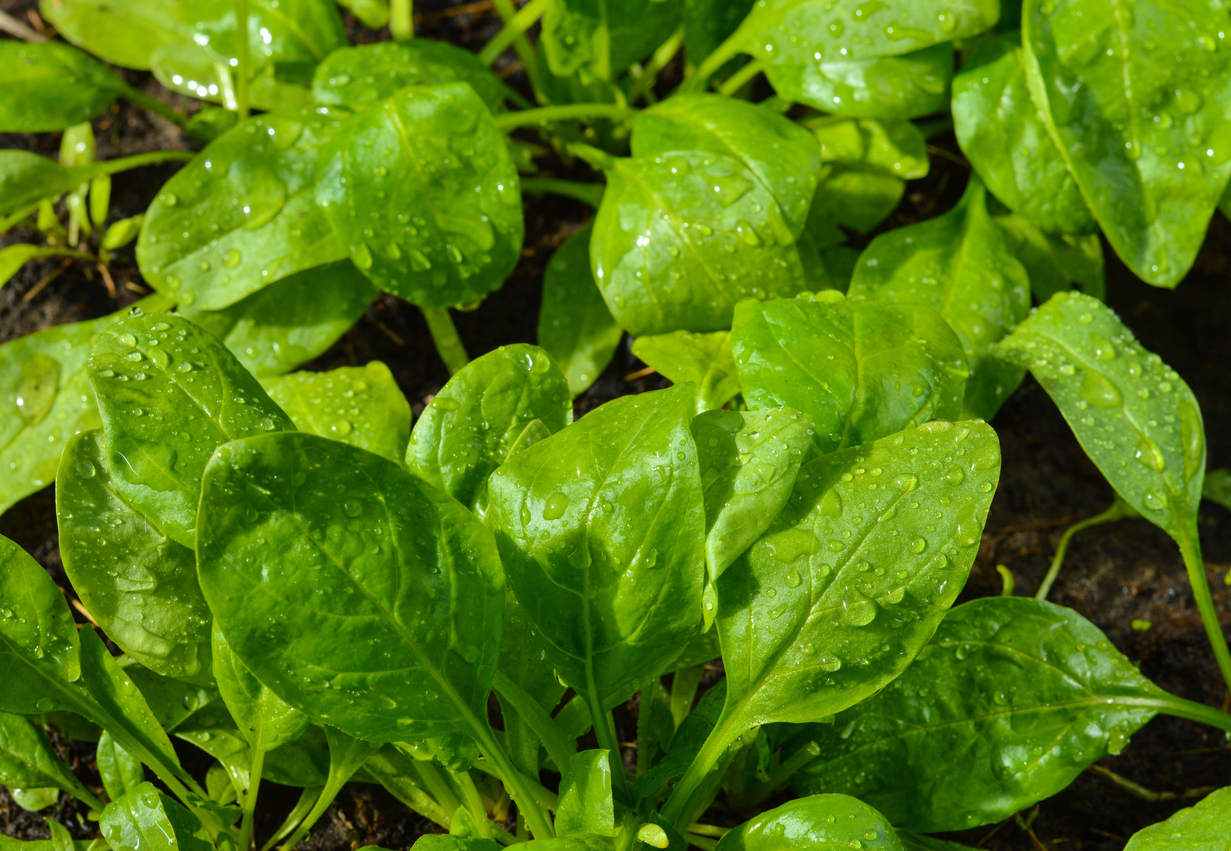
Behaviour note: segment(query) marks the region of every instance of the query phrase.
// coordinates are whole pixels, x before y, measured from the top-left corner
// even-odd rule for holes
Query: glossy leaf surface
[[[1035,300],[1041,305],[1058,292],[1067,292],[1075,288],[1100,300],[1106,299],[1105,263],[1101,239],[1095,234],[1078,237],[1045,233],[1019,214],[1010,213],[993,217],[1006,236],[1014,254],[1026,269]]]
[[[678,331],[670,334],[638,337],[632,344],[632,353],[675,384],[693,383],[694,387],[694,412],[699,414],[705,411],[721,408],[740,392],[739,376],[732,349],[730,331],[721,331],[703,334]]]
[[[467,730],[484,708],[498,650],[503,591],[499,561],[490,535],[466,509],[394,463],[342,443],[302,433],[280,433],[233,442],[221,448],[207,470],[202,490],[198,559],[201,587],[231,648],[253,674],[287,702],[320,720],[375,742],[409,740]],[[254,555],[272,546],[284,554],[276,572]]]
[[[0,784],[10,787],[25,788],[54,787],[88,799],[83,787],[66,765],[56,754],[46,734],[25,717],[0,711]]]
[[[103,835],[114,851],[145,851],[151,847],[169,851],[211,851],[214,847],[197,816],[166,795],[161,793],[150,782],[144,784],[109,804],[102,814],[100,824]]]
[[[94,118],[103,113],[113,102],[123,85],[115,73],[86,54],[65,44],[53,42],[32,44],[6,39],[0,47],[0,131],[25,133],[59,130]]]
[[[863,118],[907,119],[928,115],[943,110],[948,103],[954,53],[952,45],[946,42],[900,55],[883,55],[854,59],[842,57],[842,47],[829,59],[798,64],[768,64],[764,71],[776,91],[782,97],[835,114]]]
[[[618,75],[632,64],[648,55],[671,35],[680,22],[680,3],[657,0],[553,0],[543,17],[542,36],[543,53],[553,74],[563,77],[580,75],[583,81],[589,78],[609,80]]]
[[[755,0],[684,0],[682,13],[684,30],[683,41],[688,61],[697,66],[728,37],[733,33],[751,10]]]
[[[881,299],[849,300],[836,292],[769,302],[746,301],[737,308],[732,334],[732,343],[745,398],[753,410],[786,405],[813,418],[817,447],[826,452],[872,441],[933,418],[955,418],[959,412],[966,364],[960,341],[937,311],[922,303],[897,303]]]
[[[120,745],[115,740],[109,733],[104,732],[99,739],[96,751],[96,763],[108,797],[115,800],[144,783],[144,770],[139,761]]]
[[[1228,822],[1231,818],[1231,789],[1223,788],[1209,795],[1193,807],[1180,810],[1165,821],[1139,831],[1130,838],[1125,851],[1221,851],[1226,846]]]
[[[213,669],[220,694],[238,729],[253,750],[270,751],[299,737],[311,722],[308,716],[290,706],[257,680],[231,650],[224,636],[216,625],[212,631]]]
[[[612,836],[615,831],[614,807],[611,782],[611,763],[606,750],[586,750],[573,756],[562,777],[555,826],[558,835],[595,835]]]
[[[887,819],[870,806],[854,798],[839,794],[826,794],[802,798],[765,812],[726,834],[719,843],[719,851],[786,851],[790,849],[811,848],[825,851],[858,847],[870,851],[901,851],[902,847]]]
[[[908,669],[876,695],[839,714],[832,725],[812,729],[822,753],[793,778],[793,786],[804,791],[824,789],[852,794],[881,810],[898,827],[924,832],[960,830],[996,822],[1064,789],[1090,764],[1123,748],[1129,737],[1158,712],[1166,695],[1142,676],[1095,626],[1070,609],[1018,596],[979,599],[953,609]]]

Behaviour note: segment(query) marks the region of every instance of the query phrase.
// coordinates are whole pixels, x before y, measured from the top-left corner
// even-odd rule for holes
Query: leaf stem
[[[265,757],[265,749],[259,746],[259,736],[258,741],[253,747],[253,755],[250,766],[250,774],[247,792],[244,796],[242,807],[242,819],[238,847],[239,851],[248,851],[252,847],[255,816],[255,809],[258,796]]]
[[[413,22],[413,0],[390,0],[389,11],[389,23],[390,33],[393,39],[399,41],[404,41],[412,39],[414,35]]]
[[[688,825],[679,823],[691,799],[726,751],[743,733],[738,724],[735,714],[724,711],[683,776],[679,780],[661,810],[661,816],[681,830]]]
[[[1162,713],[1204,724],[1231,734],[1231,715],[1215,708],[1167,693],[1163,698],[1125,699],[1118,699],[1116,703],[1123,703],[1150,706]]]
[[[682,26],[655,51],[642,71],[641,75],[637,77],[629,93],[628,99],[631,103],[643,95],[650,95],[652,100],[652,89],[656,82],[660,73],[679,51],[683,43],[684,29]]]
[[[677,729],[691,711],[698,687],[705,671],[705,665],[701,664],[675,671],[670,694],[670,709]]]
[[[532,194],[543,194],[548,193],[570,198],[597,209],[601,202],[606,187],[600,184],[549,178],[522,178],[521,183],[522,192]]]
[[[1048,571],[1034,596],[1037,601],[1045,601],[1061,569],[1071,540],[1076,533],[1088,528],[1135,515],[1134,511],[1118,497],[1111,506],[1103,512],[1073,524],[1064,532],[1059,542]]]
[[[456,774],[451,774],[453,781],[462,794],[463,804],[473,820],[481,838],[492,839],[491,822],[472,778],[468,772],[463,771]]]
[[[695,92],[706,88],[710,77],[714,74],[728,61],[740,52],[732,34],[710,54],[705,59],[692,75],[680,87],[680,92]]]
[[[237,65],[235,70],[237,113],[241,121],[247,118],[249,113],[250,66],[249,17],[248,0],[235,0],[236,24],[238,38],[237,49]]]
[[[718,840],[710,838],[705,838],[689,832],[684,836],[688,844],[704,851],[716,851],[718,844]]]
[[[1180,534],[1177,539],[1186,568],[1200,616],[1205,627],[1216,661],[1227,687],[1231,690],[1231,654],[1215,608],[1200,548],[1195,516],[1180,526]]]
[[[525,778],[517,770],[497,740],[489,725],[476,717],[471,717],[471,733],[478,744],[481,753],[494,765],[510,794],[535,837],[539,839],[551,838],[555,836],[554,830],[548,817],[525,782]]]
[[[166,151],[156,151],[94,163],[85,168],[93,176],[105,174],[109,175],[141,167],[173,161],[187,162],[195,158],[196,153],[188,151],[168,150]]]
[[[435,346],[451,375],[457,373],[469,363],[468,355],[447,308],[421,307],[422,311]]]
[[[172,122],[182,129],[188,130],[188,117],[182,113],[128,84],[123,84],[121,91],[124,97],[150,111],[155,113]]]
[[[501,672],[497,670],[493,682],[493,686],[497,693],[509,703],[525,723],[540,739],[558,770],[563,771],[576,751],[575,743],[569,739],[536,700],[519,685]]]
[[[534,91],[537,100],[542,103],[547,101],[544,95],[543,82],[538,59],[538,53],[525,36],[524,31],[513,40],[513,46],[529,82]],[[514,6],[511,0],[493,0],[493,5],[507,27],[517,17],[518,11]]]
[[[594,688],[587,688],[584,695],[590,714],[594,732],[600,748],[607,750],[612,778],[613,791],[623,794],[625,798],[629,797],[628,783],[623,764],[622,753],[613,728],[613,720],[611,714],[603,710]]]
[[[719,86],[718,93],[723,96],[731,97],[745,85],[762,72],[764,66],[758,61],[750,61]]]
[[[526,5],[505,20],[504,26],[496,35],[478,54],[479,60],[489,66],[493,63],[511,46],[520,41],[525,41],[524,34],[542,17],[552,0],[531,0]],[[532,49],[526,41],[525,49]],[[523,51],[518,49],[519,58]]]
[[[615,120],[627,120],[636,116],[638,110],[625,106],[608,103],[582,103],[545,106],[532,109],[506,113],[495,116],[495,122],[502,131],[507,132],[523,126],[568,120],[582,120],[596,118],[609,118]]]

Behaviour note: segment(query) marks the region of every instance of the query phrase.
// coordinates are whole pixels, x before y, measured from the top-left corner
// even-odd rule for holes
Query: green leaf
[[[149,64],[155,78],[169,90],[234,109],[237,105],[234,90],[237,81],[226,63],[235,59],[225,59],[209,45],[172,43],[157,48],[150,54]],[[251,106],[265,110],[284,110],[312,105],[311,92],[305,84],[309,82],[315,56],[273,64],[256,54],[249,65],[249,101]],[[199,124],[191,128],[199,133],[204,127]],[[281,79],[284,73],[294,80]]]
[[[806,792],[822,789],[854,795],[881,810],[896,826],[925,833],[962,830],[1000,821],[1066,788],[1088,765],[1123,748],[1129,737],[1157,713],[1168,696],[1142,676],[1094,625],[1070,609],[1022,597],[990,597],[967,603],[948,612],[933,638],[906,671],[877,694],[838,715],[830,725],[818,725],[811,731],[822,752],[792,779],[796,789]]]
[[[202,684],[211,682],[209,631],[210,614],[197,582],[195,552],[167,537],[157,523],[134,507],[124,496],[114,474],[101,431],[95,430],[74,436],[66,445],[56,483],[57,516],[60,536],[60,552],[69,581],[96,623],[129,655],[156,673]]]
[[[115,800],[135,789],[145,782],[144,773],[141,763],[119,744],[115,740],[109,733],[103,732],[96,749],[96,763],[108,797]]]
[[[232,439],[277,430],[295,430],[292,422],[266,394],[257,381],[216,338],[181,317],[168,314],[133,316],[105,329],[93,345],[87,368],[98,399],[113,485],[126,503],[147,516],[164,535],[189,548],[193,547],[202,472],[216,447]]]
[[[1124,500],[1174,538],[1196,540],[1195,517],[1201,496],[1206,459],[1206,445],[1201,411],[1189,386],[1156,356],[1139,345],[1130,330],[1101,301],[1080,294],[1057,293],[998,346],[997,354],[1029,370],[1058,405],[1084,450]]]
[[[252,761],[252,752],[245,735],[240,732],[228,710],[220,701],[216,701],[191,716],[175,729],[175,737],[196,746],[223,764],[230,775],[246,787],[250,780],[249,772]],[[326,782],[329,765],[329,752],[323,729],[313,724],[295,740],[267,753],[264,762],[262,779],[296,788],[322,787]]]
[[[647,56],[671,36],[681,21],[681,3],[658,0],[552,0],[542,20],[541,44],[548,66],[554,75],[564,77],[578,75],[584,81],[593,78],[609,81],[619,75],[635,62]]]
[[[700,151],[729,157],[754,174],[777,202],[783,216],[794,237],[802,231],[815,188],[820,167],[820,158],[816,143],[807,130],[772,110],[744,101],[711,94],[682,94],[670,98],[638,114],[631,140],[632,152],[635,157],[655,157],[678,151]]]
[[[934,418],[958,417],[966,365],[961,343],[940,314],[925,304],[874,299],[849,299],[834,291],[769,302],[745,301],[737,308],[731,338],[745,398],[752,410],[788,406],[813,418],[819,450],[827,452],[872,441]]]
[[[1101,240],[1097,234],[1076,237],[1045,233],[1019,214],[1010,213],[993,217],[1004,232],[1015,255],[1026,269],[1035,300],[1041,304],[1058,292],[1067,292],[1075,288],[1102,301],[1106,299],[1105,265]]]
[[[875,296],[897,300],[921,301],[936,308],[961,339],[971,370],[962,406],[966,415],[990,419],[1021,382],[1022,371],[991,356],[991,347],[1025,318],[1030,306],[1030,283],[1025,268],[1016,259],[1002,231],[987,213],[985,189],[973,175],[962,201],[946,215],[878,236],[860,257],[848,292],[852,296]]]
[[[221,698],[214,687],[197,686],[157,674],[131,659],[120,658],[120,664],[141,693],[161,727],[169,733],[198,712]]]
[[[521,451],[491,476],[489,524],[495,531],[510,588],[544,642],[548,661],[563,681],[584,695],[593,710],[605,710],[626,698],[651,677],[662,673],[688,640],[701,632],[705,517],[696,449],[687,427],[692,415],[690,386],[615,399],[553,436]]]
[[[388,367],[379,361],[373,361],[362,367],[342,367],[326,372],[300,372],[261,381],[262,385],[271,398],[291,419],[298,430],[345,442],[398,462],[404,458],[410,433],[411,409]]]
[[[727,329],[736,303],[746,297],[766,298],[791,296],[805,288],[804,272],[792,230],[773,196],[755,173],[738,161],[724,155],[685,151],[662,157],[613,159],[607,169],[608,185],[594,223],[589,253],[597,282],[618,323],[635,336],[669,333],[678,330],[707,332]]]
[[[411,86],[424,86],[458,81],[468,83],[476,92],[492,112],[502,111],[507,89],[499,77],[470,52],[446,42],[417,37],[410,41],[391,41],[334,50],[316,69],[312,84],[313,96],[318,103],[356,107],[374,105]]]
[[[158,790],[151,783],[144,783],[106,806],[99,823],[104,837],[114,851],[144,851],[154,848],[170,851],[212,851],[214,847],[197,816]]]
[[[1226,788],[1213,792],[1193,807],[1180,810],[1168,819],[1137,832],[1130,839],[1124,851],[1220,851],[1226,844],[1228,822],[1231,818],[1231,788]]]
[[[721,714],[726,694],[726,679],[721,679],[703,695],[695,708],[684,718],[671,740],[667,752],[659,762],[636,779],[633,789],[633,799],[640,801],[655,795],[668,783],[679,778],[694,760]]]
[[[329,181],[321,183],[317,198],[357,267],[378,287],[420,306],[445,307],[473,302],[500,287],[519,259],[525,229],[518,176],[503,137],[485,104],[467,83],[455,82],[406,88],[355,116],[347,133],[339,138]]]
[[[939,421],[817,459],[801,469],[791,501],[767,531],[717,582],[719,631],[729,690],[723,720],[727,742],[758,723],[815,721],[846,708],[875,693],[899,675],[932,634],[964,584],[973,561],[999,473],[1000,457],[996,434],[978,421],[956,424]]]
[[[115,73],[86,54],[65,44],[54,42],[32,44],[14,40],[6,40],[0,43],[0,131],[19,133],[55,131],[92,119],[104,113],[125,86]]]
[[[202,588],[223,634],[237,656],[259,680],[294,707],[372,742],[403,741],[466,731],[483,716],[499,645],[503,591],[500,563],[489,533],[459,504],[388,460],[348,445],[303,433],[281,433],[235,441],[220,448],[208,466],[202,488],[198,569]],[[282,555],[276,572],[262,556],[274,546]]]
[[[1202,497],[1231,510],[1231,470],[1224,468],[1219,468],[1208,472],[1205,477]]]
[[[694,412],[698,414],[723,407],[740,393],[739,377],[732,349],[730,332],[722,331],[705,334],[679,331],[667,334],[638,337],[633,342],[632,353],[675,384],[694,383]]]
[[[821,116],[806,120],[803,126],[812,131],[820,145],[822,163],[858,168],[868,172],[889,175],[905,179],[917,179],[928,175],[930,165],[926,138],[916,126],[909,121],[844,118],[840,116]]]
[[[10,787],[27,788],[56,787],[88,803],[96,800],[84,787],[55,752],[45,733],[25,717],[0,711],[0,784]]]
[[[613,318],[594,280],[589,259],[591,225],[587,224],[562,243],[550,257],[543,275],[542,299],[537,328],[537,342],[557,362],[567,378],[571,395],[575,397],[586,391],[609,364],[623,336],[623,331]]]
[[[9,790],[12,801],[27,812],[36,813],[57,805],[60,797],[60,790],[54,787],[38,787],[34,788],[14,788]]]
[[[755,0],[684,0],[683,7],[684,46],[688,61],[697,66],[737,29],[739,25],[752,9]]]
[[[74,851],[75,846],[70,834],[66,828],[58,822],[56,822],[49,818],[45,818],[46,822],[52,838],[50,839],[57,851]]]
[[[726,834],[718,844],[719,851],[788,851],[800,848],[830,849],[861,848],[870,851],[901,851],[902,847],[889,821],[872,807],[854,798],[839,794],[827,794],[798,799],[763,813]]]
[[[1227,25],[1226,9],[1200,0],[1142,0],[1128,7],[1071,0],[1043,3],[1027,0],[1023,9],[1023,59],[1032,96],[1088,205],[1115,250],[1134,273],[1154,285],[1174,287],[1193,263],[1211,217],[1231,177],[1231,119],[1223,107],[1231,98],[1231,54],[1220,48]]]
[[[230,305],[272,283],[300,271],[346,258],[347,250],[316,201],[316,185],[323,175],[333,143],[351,117],[346,113],[320,106],[273,113],[246,120],[216,139],[166,183],[149,208],[136,249],[138,264],[148,283],[193,310],[216,310]]]
[[[376,30],[382,29],[388,22],[389,15],[388,0],[339,0],[339,5],[352,11],[364,26]]]
[[[472,509],[479,500],[491,474],[506,461],[514,445],[530,423],[538,419],[552,434],[566,427],[573,417],[567,381],[545,351],[522,343],[502,347],[475,360],[454,375],[433,399],[414,426],[406,455],[406,465],[412,473]]]
[[[559,836],[584,834],[612,836],[616,833],[611,778],[611,763],[607,750],[597,749],[583,751],[571,757],[569,765],[564,770],[559,793],[559,808],[556,813],[555,828]]]
[[[254,677],[232,651],[216,623],[212,631],[213,669],[221,697],[241,734],[254,752],[271,751],[298,738],[310,724],[309,717],[286,703]]]
[[[110,174],[132,167],[132,157],[73,166],[62,165],[54,160],[25,150],[2,149],[0,153],[0,216],[31,212],[43,199],[53,199],[89,182],[98,175]]]

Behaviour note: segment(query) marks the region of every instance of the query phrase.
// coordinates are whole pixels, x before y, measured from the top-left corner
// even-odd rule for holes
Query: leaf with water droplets
[[[1029,370],[1058,405],[1084,450],[1124,500],[1174,538],[1196,541],[1196,512],[1201,497],[1206,459],[1206,445],[1201,411],[1189,386],[1159,358],[1142,347],[1121,320],[1103,303],[1086,295],[1058,293],[997,347],[997,354]]]
[[[971,371],[964,390],[963,416],[990,419],[1021,382],[1023,371],[992,356],[990,348],[1023,319],[1030,308],[1030,282],[1025,269],[1013,254],[1003,233],[987,212],[985,189],[973,175],[963,198],[955,208],[941,217],[891,231],[876,238],[860,257],[848,293],[853,297],[877,297],[902,301],[919,301],[935,307],[961,339]]]
[[[242,736],[246,739],[253,752],[271,751],[298,738],[310,724],[309,717],[286,703],[258,680],[231,650],[224,636],[215,624],[212,634],[213,670],[221,697]]]
[[[1231,177],[1231,119],[1224,107],[1231,99],[1231,54],[1224,42],[1228,25],[1226,9],[1202,0],[1139,0],[1131,5],[1080,0],[1027,0],[1023,8],[1023,56],[1031,95],[1087,203],[1116,252],[1136,275],[1158,286],[1174,287],[1189,270],[1205,237],[1208,223]]]
[[[552,74],[557,77],[578,77],[584,82],[593,79],[608,81],[617,77],[634,63],[646,57],[671,36],[679,24],[682,4],[655,0],[557,0],[548,5],[542,22],[541,43],[543,53]]]
[[[1227,826],[1231,821],[1231,788],[1223,788],[1210,794],[1193,807],[1182,809],[1164,821],[1148,827],[1134,834],[1125,847],[1125,851],[1220,851],[1225,848],[1227,837]]]
[[[556,815],[555,828],[558,835],[592,835],[613,836],[615,832],[614,804],[612,796],[611,763],[606,750],[594,749],[574,754],[563,771],[559,794],[559,808]]]
[[[96,750],[96,764],[105,789],[109,798],[115,800],[145,782],[144,769],[139,760],[117,742],[112,735],[104,730],[99,739]]]
[[[349,445],[311,435],[286,432],[234,441],[219,449],[206,471],[202,487],[198,570],[202,588],[228,645],[254,676],[289,704],[321,721],[373,742],[404,741],[470,730],[482,720],[498,650],[504,593],[499,559],[490,535],[464,507],[392,462]],[[270,550],[283,553],[276,566],[266,558]]]
[[[4,132],[42,132],[58,130],[95,118],[107,110],[124,85],[115,72],[83,52],[59,42],[27,43],[16,40],[6,40],[0,44],[0,128]]]
[[[1101,300],[1106,300],[1105,263],[1101,239],[1096,233],[1078,237],[1045,233],[1019,214],[1008,213],[992,216],[1006,236],[1014,254],[1026,269],[1035,301],[1042,304],[1057,292],[1067,292],[1075,288]]]
[[[632,353],[675,384],[691,383],[695,385],[694,398],[694,410],[696,414],[721,408],[737,396],[740,390],[739,377],[732,350],[730,331],[720,331],[704,334],[679,331],[668,334],[638,337],[633,342]]]
[[[938,312],[923,303],[899,303],[882,299],[847,299],[835,291],[766,303],[748,300],[737,306],[731,338],[745,398],[753,410],[787,405],[813,418],[816,445],[824,452],[871,441],[932,418],[957,417],[966,370],[961,342]]]
[[[168,796],[158,791],[152,784],[147,782],[110,803],[102,813],[99,824],[105,838],[114,851],[149,851],[154,848],[163,851],[212,851],[215,847],[199,818],[193,813]]]
[[[881,813],[857,799],[840,794],[823,794],[797,799],[763,813],[727,833],[718,844],[718,851],[791,851],[802,848],[817,849],[862,849],[866,851],[902,851],[902,847],[889,821]]]
[[[89,805],[93,802],[93,797],[55,752],[45,733],[26,717],[0,711],[0,783],[11,788],[38,788],[53,787],[66,791]]]
[[[989,597],[950,610],[931,639],[903,674],[875,695],[837,715],[832,724],[812,727],[811,735],[822,751],[792,781],[801,793],[822,789],[854,795],[880,809],[898,827],[924,832],[961,830],[997,822],[1064,789],[1089,765],[1125,746],[1128,738],[1165,706],[1168,695],[1148,681],[1106,638],[1098,628],[1070,609],[1022,597]]]
[[[87,368],[98,399],[112,480],[122,498],[169,537],[187,547],[193,547],[201,476],[215,448],[231,439],[278,430],[295,430],[292,421],[268,396],[257,381],[216,338],[185,319],[171,314],[146,314],[130,317],[106,329],[94,343]]]

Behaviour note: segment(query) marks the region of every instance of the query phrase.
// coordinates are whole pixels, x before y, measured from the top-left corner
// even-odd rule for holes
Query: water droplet
[[[1087,371],[1084,375],[1080,393],[1089,403],[1101,409],[1109,409],[1121,406],[1123,402],[1120,392],[1108,379],[1095,372]]]
[[[241,253],[235,249],[229,249],[224,253],[223,260],[223,264],[227,269],[232,269],[238,266],[242,259]]]
[[[551,495],[548,499],[544,507],[542,516],[544,520],[555,520],[562,517],[568,507],[569,501],[567,496],[560,491]]]

